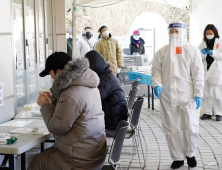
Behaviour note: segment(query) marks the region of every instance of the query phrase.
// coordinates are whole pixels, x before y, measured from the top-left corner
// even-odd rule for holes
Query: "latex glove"
[[[204,47],[201,51],[205,56],[207,53],[207,52]]]
[[[154,93],[159,99],[159,95],[161,92],[161,87],[160,86],[156,86],[154,89]]]
[[[213,54],[213,50],[207,50],[207,54],[212,55]]]
[[[197,108],[195,109],[199,109],[201,105],[201,98],[199,97],[195,97]]]
[[[46,103],[50,103],[49,99],[46,93],[41,93],[38,98],[37,100],[37,104],[40,106],[41,106]]]

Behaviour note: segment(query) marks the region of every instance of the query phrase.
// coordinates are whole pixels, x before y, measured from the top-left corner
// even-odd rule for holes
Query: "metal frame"
[[[152,93],[152,110],[154,110],[154,89],[151,85],[151,87],[152,91],[151,89]],[[148,84],[148,108],[150,108],[150,87]]]
[[[57,46],[56,35],[56,31],[55,16],[55,0],[52,0],[52,25],[53,31],[52,29],[53,35],[53,41],[54,49],[53,47],[54,52],[57,51]]]

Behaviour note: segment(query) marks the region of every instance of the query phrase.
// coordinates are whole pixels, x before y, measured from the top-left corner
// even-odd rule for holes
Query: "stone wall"
[[[172,6],[159,3],[150,2],[138,0],[127,0],[116,3],[114,2],[99,5],[92,7],[79,7],[77,13],[77,37],[81,35],[83,31],[85,26],[91,26],[93,34],[96,38],[98,35],[98,28],[102,25],[107,25],[113,35],[129,35],[131,27],[135,19],[141,14],[147,12],[154,12],[160,14],[165,20],[167,24],[173,21],[177,20],[181,20],[186,23],[188,36],[189,38],[189,21],[190,23],[189,14],[189,10],[176,8]],[[69,30],[71,26],[70,19],[67,19],[67,30]],[[67,16],[67,18],[71,18],[71,11]],[[114,4],[110,6],[109,4]],[[109,6],[103,6],[107,5]],[[148,22],[150,21],[145,21]]]

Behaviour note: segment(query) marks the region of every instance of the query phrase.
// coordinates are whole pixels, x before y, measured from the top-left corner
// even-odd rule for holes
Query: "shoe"
[[[210,115],[204,114],[201,116],[201,120],[211,119],[213,117]]]
[[[216,115],[216,121],[221,121],[222,120],[222,116],[218,115]]]
[[[197,162],[195,158],[195,156],[191,157],[193,158],[186,157],[187,159],[188,166],[191,168],[193,168],[197,166]]]
[[[174,161],[171,166],[172,169],[178,169],[182,166],[184,165],[184,161]]]

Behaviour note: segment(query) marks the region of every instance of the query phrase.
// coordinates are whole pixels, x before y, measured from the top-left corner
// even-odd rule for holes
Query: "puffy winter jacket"
[[[71,61],[65,66],[64,70],[56,75],[51,91],[57,97],[58,101],[55,108],[51,103],[43,104],[41,108],[41,112],[45,123],[48,129],[55,137],[55,147],[60,151],[58,157],[62,157],[68,164],[73,166],[73,169],[80,169],[76,168],[77,164],[87,170],[97,169],[96,166],[101,167],[106,156],[106,140],[104,118],[104,113],[102,110],[100,94],[97,87],[99,84],[99,78],[96,73],[89,69],[89,63],[87,59],[83,58],[81,59],[76,59]],[[43,169],[52,169],[48,163]],[[59,162],[54,162],[54,164],[59,164]]]
[[[108,40],[103,36],[97,41],[94,49],[103,56],[110,66],[110,68],[115,75],[117,75],[118,72],[119,74],[119,68],[123,67],[123,60],[122,51],[119,45],[118,40],[114,39],[110,33],[110,38]]]
[[[76,58],[82,57],[86,56],[84,55],[91,50],[93,50],[95,44],[97,40],[92,36],[88,39],[86,38],[84,34],[83,33],[82,37],[80,37],[76,43]]]
[[[134,39],[132,35],[131,37],[131,56],[134,52],[138,52],[140,54],[145,54],[145,49],[144,46],[145,42],[141,37],[140,40],[139,47],[137,47],[134,41]]]
[[[118,124],[121,120],[126,120],[127,118],[127,113],[126,98],[119,80],[118,79],[112,72],[109,68],[108,64],[102,56],[97,52],[93,50],[93,51],[88,52],[85,56],[89,59],[90,66],[90,70],[91,69],[96,72],[100,79],[100,83],[98,87],[98,88],[100,92],[102,103],[102,108],[105,113],[105,128],[109,130],[115,131]]]

